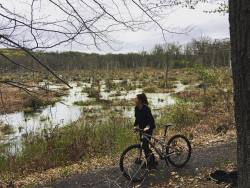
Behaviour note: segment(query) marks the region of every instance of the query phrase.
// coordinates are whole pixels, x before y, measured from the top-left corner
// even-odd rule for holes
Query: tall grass
[[[30,134],[23,138],[21,151],[13,156],[7,151],[5,147],[0,148],[2,154],[0,157],[0,174],[22,174],[28,169],[31,171],[44,170],[49,168],[72,163],[73,161],[84,160],[90,157],[94,157],[108,155],[113,155],[119,153],[129,145],[136,142],[136,135],[132,133],[132,123],[125,119],[122,121],[113,119],[99,125],[93,125],[87,124],[82,120],[62,128],[55,128],[51,131],[45,130],[39,135]]]

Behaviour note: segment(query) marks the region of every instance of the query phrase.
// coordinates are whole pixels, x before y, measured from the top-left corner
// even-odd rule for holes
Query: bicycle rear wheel
[[[122,154],[120,160],[120,169],[124,176],[131,181],[135,182],[142,181],[147,174],[148,170],[147,169],[147,161],[144,154],[143,150],[140,144],[135,144],[137,145],[132,145],[127,148]]]
[[[190,159],[192,150],[191,145],[189,141],[185,136],[181,135],[176,135],[169,139],[166,150],[166,155],[169,162],[174,166],[178,168],[184,167],[188,162]]]

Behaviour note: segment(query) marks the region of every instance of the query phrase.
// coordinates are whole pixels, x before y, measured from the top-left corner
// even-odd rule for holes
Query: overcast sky
[[[187,34],[167,34],[167,42],[174,42],[184,44],[192,40],[193,39],[197,39],[203,36],[207,36],[213,39],[222,39],[229,38],[229,25],[228,14],[220,14],[218,13],[210,14],[203,12],[206,10],[213,10],[216,5],[212,6],[204,5],[199,5],[195,10],[187,9],[179,9],[170,14],[165,24],[167,28],[174,28],[175,31],[177,27],[178,28],[182,29],[187,27],[191,27],[193,29]],[[96,52],[103,53],[108,53],[110,52],[115,53],[119,53],[136,52],[144,50],[150,51],[156,44],[160,44],[164,43],[163,37],[160,30],[156,28],[153,28],[148,31],[130,32],[121,31],[116,34],[115,38],[121,42],[119,45],[120,49],[119,51],[114,51],[108,48],[102,49],[101,52],[95,49],[91,49],[89,50],[85,49],[81,46],[75,46],[71,49],[78,51]],[[65,50],[60,46],[59,50]]]
[[[222,14],[216,13],[210,14],[203,12],[206,10],[213,10],[218,5],[214,4],[200,4],[193,10],[185,8],[181,8],[176,10],[171,10],[171,14],[170,14],[164,18],[164,22],[161,22],[164,28],[167,28],[171,30],[179,31],[188,27],[193,29],[186,34],[174,34],[166,33],[166,42],[173,42],[183,44],[188,42],[193,39],[197,39],[201,37],[209,37],[213,39],[220,39],[229,38],[229,29],[228,14]],[[156,44],[160,44],[164,43],[163,36],[160,29],[156,27],[148,28],[146,32],[141,30],[136,32],[128,31],[121,31],[112,33],[112,38],[120,42],[115,46],[118,51],[115,51],[106,46],[101,48],[101,52],[94,47],[88,49],[84,46],[76,44],[65,46],[62,45],[49,50],[54,51],[70,51],[68,50],[86,52],[111,53],[117,53],[138,52],[143,50],[150,51]],[[17,5],[17,0],[3,0],[3,4],[10,8],[25,14],[26,11],[28,17],[30,9],[29,0],[18,0],[19,2],[23,2]],[[62,17],[64,16],[56,12],[54,7],[50,7],[48,3],[44,3],[47,1],[42,1],[45,8],[43,8],[45,15],[54,15],[55,18]],[[86,12],[85,16],[91,16]],[[87,37],[84,37],[79,40],[83,40]],[[136,13],[136,9],[131,9],[131,11],[135,10]],[[106,0],[102,2],[109,2]]]

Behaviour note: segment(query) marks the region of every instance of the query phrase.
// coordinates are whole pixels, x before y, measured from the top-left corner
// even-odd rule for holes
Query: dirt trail
[[[150,173],[149,177],[146,178],[144,182],[141,183],[141,187],[145,188],[154,186],[160,183],[167,182],[169,181],[170,173],[173,171],[178,171],[178,174],[184,176],[195,176],[199,173],[205,168],[212,168],[229,161],[234,162],[236,161],[236,143],[230,143],[222,144],[208,148],[202,149],[197,149],[193,151],[192,157],[190,161],[187,166],[182,169],[177,170],[172,167],[166,167],[165,163],[161,162],[160,163],[157,170]],[[95,187],[93,188],[126,187],[132,187],[136,185],[132,184],[132,186],[121,174],[119,170],[118,166],[114,166],[107,169],[96,170],[92,172],[84,174],[76,175],[66,179],[56,181],[49,185],[43,186],[37,186],[40,187],[66,188]]]

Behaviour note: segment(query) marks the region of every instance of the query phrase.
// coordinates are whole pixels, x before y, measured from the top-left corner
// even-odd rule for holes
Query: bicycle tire
[[[167,144],[166,153],[167,159],[170,164],[178,168],[181,168],[185,166],[189,161],[191,157],[192,149],[190,141],[184,136],[182,135],[176,135],[172,137],[171,137],[168,142]],[[170,147],[173,141],[179,138],[182,139],[186,142],[188,149],[188,154],[184,162],[180,164],[178,164],[171,158],[171,154],[169,157],[170,152],[171,151],[169,151],[171,147]]]
[[[138,178],[131,178],[131,177],[128,173],[124,168],[124,161],[125,157],[127,154],[128,153],[132,150],[134,149],[138,149],[143,150],[141,145],[139,144],[136,144],[132,145],[125,149],[121,155],[119,164],[120,168],[120,170],[127,179],[133,182],[139,182],[143,180],[147,174],[147,172],[146,170],[142,177]]]

